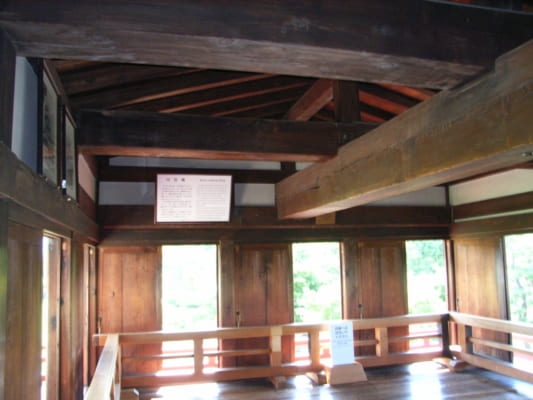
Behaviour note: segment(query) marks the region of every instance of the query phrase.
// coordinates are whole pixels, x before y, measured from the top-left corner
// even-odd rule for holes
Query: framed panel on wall
[[[65,192],[72,199],[77,200],[77,162],[76,139],[76,127],[73,119],[71,115],[67,110],[66,107],[63,107],[64,125],[64,165],[63,169],[64,173],[63,179],[65,180]]]
[[[42,175],[49,181],[56,185],[59,183],[59,130],[61,125],[59,119],[59,106],[58,95],[46,70],[43,68],[42,74],[41,119],[41,144],[40,148],[41,170]]]

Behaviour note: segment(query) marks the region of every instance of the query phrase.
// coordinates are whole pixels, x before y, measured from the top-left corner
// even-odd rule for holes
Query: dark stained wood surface
[[[339,135],[359,135],[373,129],[376,125],[366,123],[350,124],[313,123],[303,122],[207,117],[188,115],[131,112],[121,111],[86,111],[81,114],[79,136],[79,150],[84,154],[124,156],[158,156],[221,159],[299,161],[318,161],[330,158],[336,154]],[[307,140],[302,141],[303,134]]]
[[[164,388],[160,393],[162,400],[178,399],[183,400],[260,400],[289,399],[378,400],[415,400],[422,399],[445,400],[481,399],[486,400],[524,400],[533,398],[533,385],[508,378],[489,372],[474,368],[470,368],[460,373],[452,373],[432,362],[416,364],[412,368],[400,366],[394,367],[365,369],[369,381],[350,384],[332,386],[326,385],[314,386],[305,377],[290,378],[285,386],[276,390],[268,380],[256,380],[229,382],[218,384],[214,387],[210,385],[188,385],[171,388]],[[151,399],[150,394],[146,393],[141,399],[146,400]]]
[[[514,195],[508,196],[455,206],[452,208],[454,220],[477,217],[509,212],[513,212],[523,210],[533,210],[533,192],[527,192]]]
[[[384,0],[373,1],[371,8],[365,0],[346,2],[339,0],[323,3],[293,1],[258,1],[252,5],[243,0],[219,2],[213,0],[172,2],[137,2],[133,5],[118,1],[108,1],[95,8],[92,1],[66,2],[56,0],[43,3],[37,1],[9,2],[0,12],[0,22],[11,35],[21,55],[54,58],[70,58],[151,64],[202,67],[326,77],[340,79],[410,84],[428,87],[449,87],[478,72],[501,54],[532,37],[532,17],[528,14],[468,6],[458,3],[404,0],[392,2]],[[491,46],[479,46],[488,42]]]
[[[325,162],[313,165],[285,179],[276,185],[276,201],[280,218],[307,218],[364,204],[380,199],[406,193],[464,177],[524,162],[533,157],[533,134],[522,127],[533,124],[533,115],[530,111],[533,107],[533,69],[529,68],[533,60],[533,41],[499,58],[493,72],[455,89],[443,92],[411,109],[407,113],[340,147],[337,156]],[[506,109],[505,118],[501,118],[500,109]]]
[[[6,365],[5,363],[7,330],[7,312],[8,268],[8,211],[9,203],[4,199],[0,199],[0,377],[5,377]],[[4,378],[0,379],[0,397],[5,398],[5,389]]]
[[[306,92],[287,112],[284,117],[284,119],[305,121],[310,119],[314,115],[328,103],[333,99],[333,91],[332,89],[333,81],[329,79],[318,79]]]

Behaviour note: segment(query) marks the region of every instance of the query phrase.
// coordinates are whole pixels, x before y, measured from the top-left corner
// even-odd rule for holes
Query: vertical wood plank
[[[386,328],[380,327],[382,328],[375,328],[375,336],[378,342],[376,345],[376,355],[379,356],[387,356],[389,353],[389,345],[388,332],[388,328],[384,327]]]
[[[204,357],[203,352],[203,339],[199,338],[195,338],[194,341],[194,374],[198,376],[202,374],[203,372],[203,361]]]
[[[218,327],[233,327],[237,325],[236,306],[236,249],[233,241],[225,240],[221,240],[218,246],[218,286],[219,290],[218,299]],[[221,340],[220,346],[222,350],[231,350],[235,348],[235,341],[231,339]],[[234,367],[236,361],[234,357],[223,357],[219,362],[222,367]]]
[[[506,298],[506,290],[504,276],[503,253],[501,241],[498,237],[454,240],[456,290],[459,306],[459,312],[481,316],[502,319],[507,319]],[[509,344],[509,338],[507,334],[474,329],[474,336]],[[508,352],[476,345],[476,351],[506,361],[511,360]]]
[[[8,232],[8,286],[6,356],[6,361],[5,384],[5,399],[15,399],[36,400],[40,399],[41,374],[41,320],[42,282],[42,239],[41,232],[15,223],[9,223]]]
[[[358,302],[361,282],[356,277],[357,240],[353,238],[345,238],[341,244],[341,264],[342,310],[342,318],[347,319],[357,319],[362,317],[361,313],[361,309]]]
[[[89,246],[88,250],[89,286],[89,340],[90,344],[89,349],[89,374],[88,379],[91,380],[95,370],[97,361],[96,351],[96,347],[90,339],[97,331],[97,320],[98,316],[97,307],[97,277],[96,254],[96,250],[93,246]]]
[[[0,86],[0,141],[4,143],[7,147],[11,148],[12,140],[12,124],[13,112],[14,90],[16,55],[16,51],[10,39],[4,30],[0,28],[0,75],[2,82]]]
[[[360,120],[358,85],[357,82],[352,81],[336,80],[333,84],[333,94],[335,106],[335,119],[339,122],[354,122]]]
[[[8,272],[8,211],[9,205],[8,200],[0,199],[0,398],[7,398],[4,393],[5,387],[5,376],[6,372],[5,368],[6,354],[7,316],[7,294]]]
[[[317,330],[313,330],[310,334],[309,340],[310,350],[311,364],[313,367],[317,367],[321,364],[320,359],[320,344],[319,331]]]
[[[48,310],[49,314],[48,335],[48,361],[47,384],[47,399],[59,399],[60,381],[60,335],[61,317],[60,312],[61,264],[61,239],[57,237],[48,239],[48,249],[42,249],[48,252],[49,261],[48,268],[48,293],[49,301]]]

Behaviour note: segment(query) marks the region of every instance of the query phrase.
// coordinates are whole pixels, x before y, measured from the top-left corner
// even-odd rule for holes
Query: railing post
[[[386,327],[382,327],[378,328],[375,328],[375,336],[377,341],[376,348],[376,355],[379,357],[383,356],[387,356],[389,353],[389,351],[388,328]]]
[[[461,347],[461,352],[469,354],[473,354],[473,343],[469,340],[472,336],[472,326],[470,325],[458,324],[458,337],[459,343]]]
[[[203,374],[203,357],[204,359],[203,350],[203,339],[201,338],[195,338],[194,341],[194,374],[198,376]]]
[[[449,325],[450,317],[448,313],[441,315],[440,329],[442,348],[442,353],[443,357],[451,358],[452,354],[450,348],[450,330]]]
[[[282,328],[278,326],[273,326],[270,330],[270,365],[274,367],[281,366],[282,362]]]
[[[309,336],[310,353],[311,361],[311,366],[314,367],[319,367],[321,363],[320,362],[320,346],[319,331],[318,329],[314,329],[310,331]]]

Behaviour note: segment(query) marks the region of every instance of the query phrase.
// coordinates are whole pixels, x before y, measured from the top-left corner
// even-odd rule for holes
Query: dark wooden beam
[[[9,37],[6,32],[0,29],[0,75],[1,79],[0,92],[0,142],[2,142],[9,148],[11,148],[12,138],[12,122],[13,110],[14,88],[15,73],[16,51]]]
[[[333,99],[333,81],[329,79],[318,79],[306,92],[289,110],[285,115],[283,119],[292,120],[306,121],[308,120],[319,111],[328,103]]]
[[[166,168],[144,167],[137,167],[101,166],[99,172],[99,177],[100,181],[120,182],[155,182],[157,174],[195,174],[218,175],[232,175],[234,183],[277,183],[292,173],[281,170],[239,170],[217,169],[195,168]]]
[[[146,102],[171,96],[175,96],[202,90],[245,82],[268,78],[271,75],[265,74],[258,74],[230,71],[204,71],[196,69],[190,69],[188,73],[184,73],[174,76],[155,79],[141,82],[134,84],[122,86],[70,96],[72,105],[77,108],[89,108],[93,107],[112,108],[119,108],[133,104]]]
[[[366,132],[375,126],[368,124],[338,124],[246,119],[236,119],[173,114],[147,113],[119,111],[85,111],[80,114],[79,149],[82,153],[96,155],[176,157],[222,159],[292,161],[316,161],[328,159],[337,154],[337,135]]]
[[[388,197],[394,196],[519,163],[533,159],[533,130],[526,128],[533,125],[533,68],[533,40],[499,59],[493,72],[454,90],[446,91],[414,107],[399,118],[394,119],[340,148],[338,156],[328,161],[308,167],[279,183],[276,187],[279,217],[306,218],[352,207]]]
[[[474,218],[479,218],[485,216],[512,212],[528,210],[533,211],[533,192],[529,192],[498,198],[481,201],[455,206],[453,208],[453,216],[455,220]]]
[[[90,0],[72,2],[27,0],[23,2],[7,2],[0,11],[0,23],[11,35],[21,55],[51,58],[70,58],[103,61],[227,69],[364,81],[374,81],[437,88],[449,87],[478,72],[498,56],[533,37],[533,16],[519,12],[491,9],[447,2],[412,0],[374,0],[371,7],[366,0],[316,2],[311,0],[259,1],[232,0],[221,2],[214,0],[188,0],[177,2],[143,0],[132,3],[117,0],[102,2],[97,6]]]
[[[133,206],[107,205],[98,207],[99,223],[103,229],[165,229],[171,227],[175,229],[231,229],[240,228],[269,229],[289,227],[321,229],[334,226],[346,228],[348,227],[360,229],[382,227],[448,227],[451,222],[450,210],[445,207],[373,206],[364,206],[338,212],[335,224],[325,225],[316,225],[314,219],[292,220],[282,220],[278,219],[275,207],[232,207],[229,223],[204,223],[154,224],[154,206]]]
[[[493,237],[500,237],[506,235],[514,234],[531,233],[533,230],[533,213],[526,213],[522,214],[512,215],[490,218],[459,222],[451,224],[450,231],[451,238],[470,238]]]
[[[93,241],[98,241],[98,228],[95,222],[83,213],[75,202],[68,201],[56,187],[51,185],[42,178],[38,176],[12,153],[7,147],[0,143],[0,198],[7,198],[23,208],[70,230],[78,233]]]
[[[359,98],[360,93],[359,90],[360,86],[357,82],[349,81],[340,81],[338,80],[334,82],[333,89],[334,110],[335,120],[339,122],[355,122],[361,120]]]

